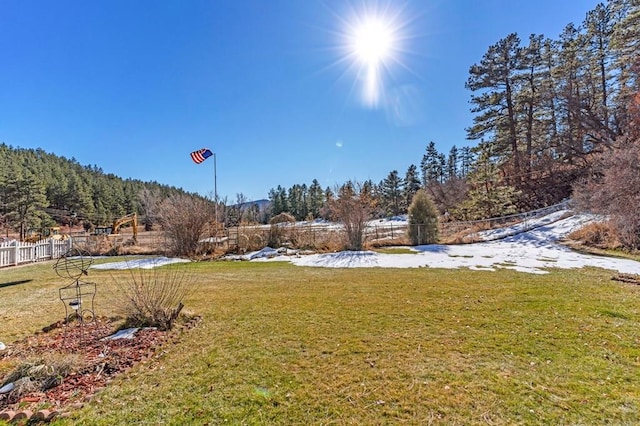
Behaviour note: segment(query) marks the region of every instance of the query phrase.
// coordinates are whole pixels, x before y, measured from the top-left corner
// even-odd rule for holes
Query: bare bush
[[[597,222],[595,223],[591,223],[572,232],[567,237],[567,239],[575,241],[585,245],[601,248],[618,248],[622,246],[618,238],[617,233],[613,226],[608,222]]]
[[[282,246],[284,242],[285,230],[284,225],[288,223],[291,224],[295,223],[296,221],[295,217],[285,211],[273,217],[270,221],[270,227],[268,240],[267,244],[271,247],[278,247]]]
[[[197,254],[199,249],[199,242],[203,232],[214,217],[214,205],[210,201],[200,198],[184,195],[175,195],[168,198],[161,203],[158,209],[158,218],[161,223],[167,240],[169,254],[180,256],[191,256]]]
[[[366,223],[370,219],[375,206],[371,195],[368,191],[364,191],[361,185],[349,182],[336,191],[339,197],[330,201],[331,212],[333,217],[344,225],[345,233],[344,249],[349,250],[358,251],[363,249]]]
[[[574,188],[574,200],[577,206],[590,211],[608,216],[619,237],[621,242],[626,248],[635,249],[640,249],[640,215],[638,211],[640,204],[640,94],[638,94],[630,110],[631,119],[627,135],[619,138],[610,150],[604,153],[598,158],[593,172],[589,178],[578,183]]]
[[[430,182],[426,189],[439,211],[440,212],[452,212],[463,203],[469,191],[469,187],[465,179],[455,177],[443,183],[437,182]]]
[[[127,326],[139,327],[144,326],[157,327],[161,330],[170,330],[184,306],[183,301],[192,287],[194,280],[193,275],[188,273],[184,266],[179,264],[149,269],[129,268],[129,275],[124,277],[114,276],[114,280],[119,291],[117,303],[119,313],[123,315]]]

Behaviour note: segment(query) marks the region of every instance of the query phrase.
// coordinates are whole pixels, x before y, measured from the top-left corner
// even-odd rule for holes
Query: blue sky
[[[489,46],[515,31],[525,43],[531,32],[556,39],[568,23],[580,24],[588,11],[596,6],[596,0],[418,0],[414,1],[224,0],[142,0],[76,1],[0,0],[0,141],[17,148],[38,148],[126,178],[154,181],[210,196],[214,190],[213,158],[196,166],[188,153],[206,146],[216,153],[218,195],[233,202],[239,192],[250,200],[265,198],[271,188],[318,180],[324,188],[349,180],[380,182],[394,168],[403,176],[410,164],[418,165],[429,141],[434,141],[441,152],[447,153],[452,145],[463,146],[475,144],[465,139],[465,128],[471,125],[470,92],[464,88],[470,66],[479,62]],[[391,46],[380,59],[365,62],[356,54],[350,36],[369,20],[373,15],[392,41],[374,44]],[[376,99],[361,95],[371,62],[379,65]]]

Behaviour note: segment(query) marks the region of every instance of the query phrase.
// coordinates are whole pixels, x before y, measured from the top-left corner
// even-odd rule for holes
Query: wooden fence
[[[62,257],[72,246],[72,238],[64,240],[47,239],[32,243],[15,241],[0,243],[0,268],[10,266],[15,266],[23,264],[55,259]]]

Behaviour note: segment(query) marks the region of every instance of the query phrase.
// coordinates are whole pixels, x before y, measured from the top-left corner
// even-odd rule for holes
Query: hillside
[[[133,179],[124,179],[113,174],[105,173],[98,165],[81,165],[73,158],[69,159],[38,149],[28,149],[16,148],[3,143],[0,146],[0,232],[7,233],[11,230],[19,231],[23,235],[28,229],[60,225],[81,226],[88,229],[96,225],[109,224],[115,219],[133,212],[145,214],[145,199],[151,195],[161,199],[176,194],[188,194],[181,189],[154,182],[145,182]]]

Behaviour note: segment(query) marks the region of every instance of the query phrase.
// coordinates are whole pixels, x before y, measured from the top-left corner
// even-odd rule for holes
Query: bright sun
[[[355,30],[353,37],[353,51],[362,62],[367,65],[374,65],[384,61],[390,55],[393,50],[394,44],[394,35],[392,30],[389,25],[379,19],[374,17],[362,22]]]
[[[350,59],[352,68],[357,69],[357,81],[361,84],[362,100],[367,107],[377,107],[383,95],[383,80],[391,65],[398,61],[400,38],[399,33],[404,23],[399,19],[399,15],[390,13],[389,8],[383,11],[375,10],[364,11],[353,16],[346,24],[344,35],[345,39],[346,57]]]

